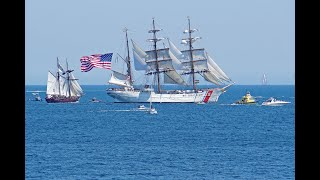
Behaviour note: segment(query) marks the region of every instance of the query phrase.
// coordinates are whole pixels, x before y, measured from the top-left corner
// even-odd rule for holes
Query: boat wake
[[[42,92],[47,92],[45,91],[41,91],[37,90],[35,91],[31,91],[27,90],[26,92],[33,92],[37,93]]]
[[[126,109],[128,110],[124,109],[122,110],[101,110],[97,112],[135,112],[144,111],[148,111],[148,109],[141,110],[137,109]]]

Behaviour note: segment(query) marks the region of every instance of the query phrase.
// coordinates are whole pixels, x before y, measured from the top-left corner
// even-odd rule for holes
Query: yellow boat
[[[256,102],[256,101],[251,95],[249,91],[247,91],[245,95],[246,96],[243,96],[241,100],[237,101],[236,104],[255,104]]]

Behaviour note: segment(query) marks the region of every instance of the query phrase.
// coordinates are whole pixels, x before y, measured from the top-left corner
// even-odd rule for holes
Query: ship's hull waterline
[[[80,97],[74,96],[72,97],[46,97],[45,99],[47,103],[74,103],[79,102]]]
[[[212,102],[217,102],[219,97],[224,91],[224,90],[219,88],[215,88],[213,89],[209,89],[203,90],[196,92],[185,92],[169,91],[161,93],[151,92],[152,98],[152,103],[194,103],[203,102],[207,103]],[[146,103],[151,101],[150,91],[127,90],[119,89],[120,90],[109,89],[108,91],[107,89],[107,94],[115,99],[115,102],[132,103]]]

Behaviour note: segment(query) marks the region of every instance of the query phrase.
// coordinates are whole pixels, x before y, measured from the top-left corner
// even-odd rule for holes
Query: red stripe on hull
[[[208,90],[203,101],[203,102],[207,103],[209,100],[212,94],[213,90]]]

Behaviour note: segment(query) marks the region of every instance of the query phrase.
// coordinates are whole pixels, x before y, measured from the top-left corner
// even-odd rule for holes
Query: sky
[[[152,36],[148,31],[152,26],[152,18],[155,18],[156,26],[164,30],[157,33],[158,37],[169,37],[181,51],[186,47],[179,43],[186,36],[182,33],[187,27],[188,23],[187,16],[190,16],[191,26],[200,30],[193,35],[203,37],[192,45],[196,48],[204,48],[226,74],[238,85],[260,85],[265,72],[269,84],[278,85],[295,85],[295,0],[199,0],[195,1],[187,0],[163,0],[159,1],[141,0],[118,0],[114,1],[96,0],[27,0],[25,4],[25,85],[46,85],[48,70],[56,72],[56,59],[59,58],[63,66],[68,59],[69,67],[75,70],[74,74],[80,85],[106,85],[111,75],[111,70],[95,68],[88,72],[80,72],[80,58],[87,55],[111,52],[115,53],[111,64],[118,70],[122,67],[120,61],[115,61],[116,53],[125,56],[125,35],[123,31],[124,27],[129,29],[128,36],[140,45],[144,50],[149,50],[150,44],[146,40]],[[143,72],[137,71],[133,73],[138,84],[143,82]],[[132,47],[130,43],[130,55],[132,59]],[[201,80],[199,84],[208,84]]]

